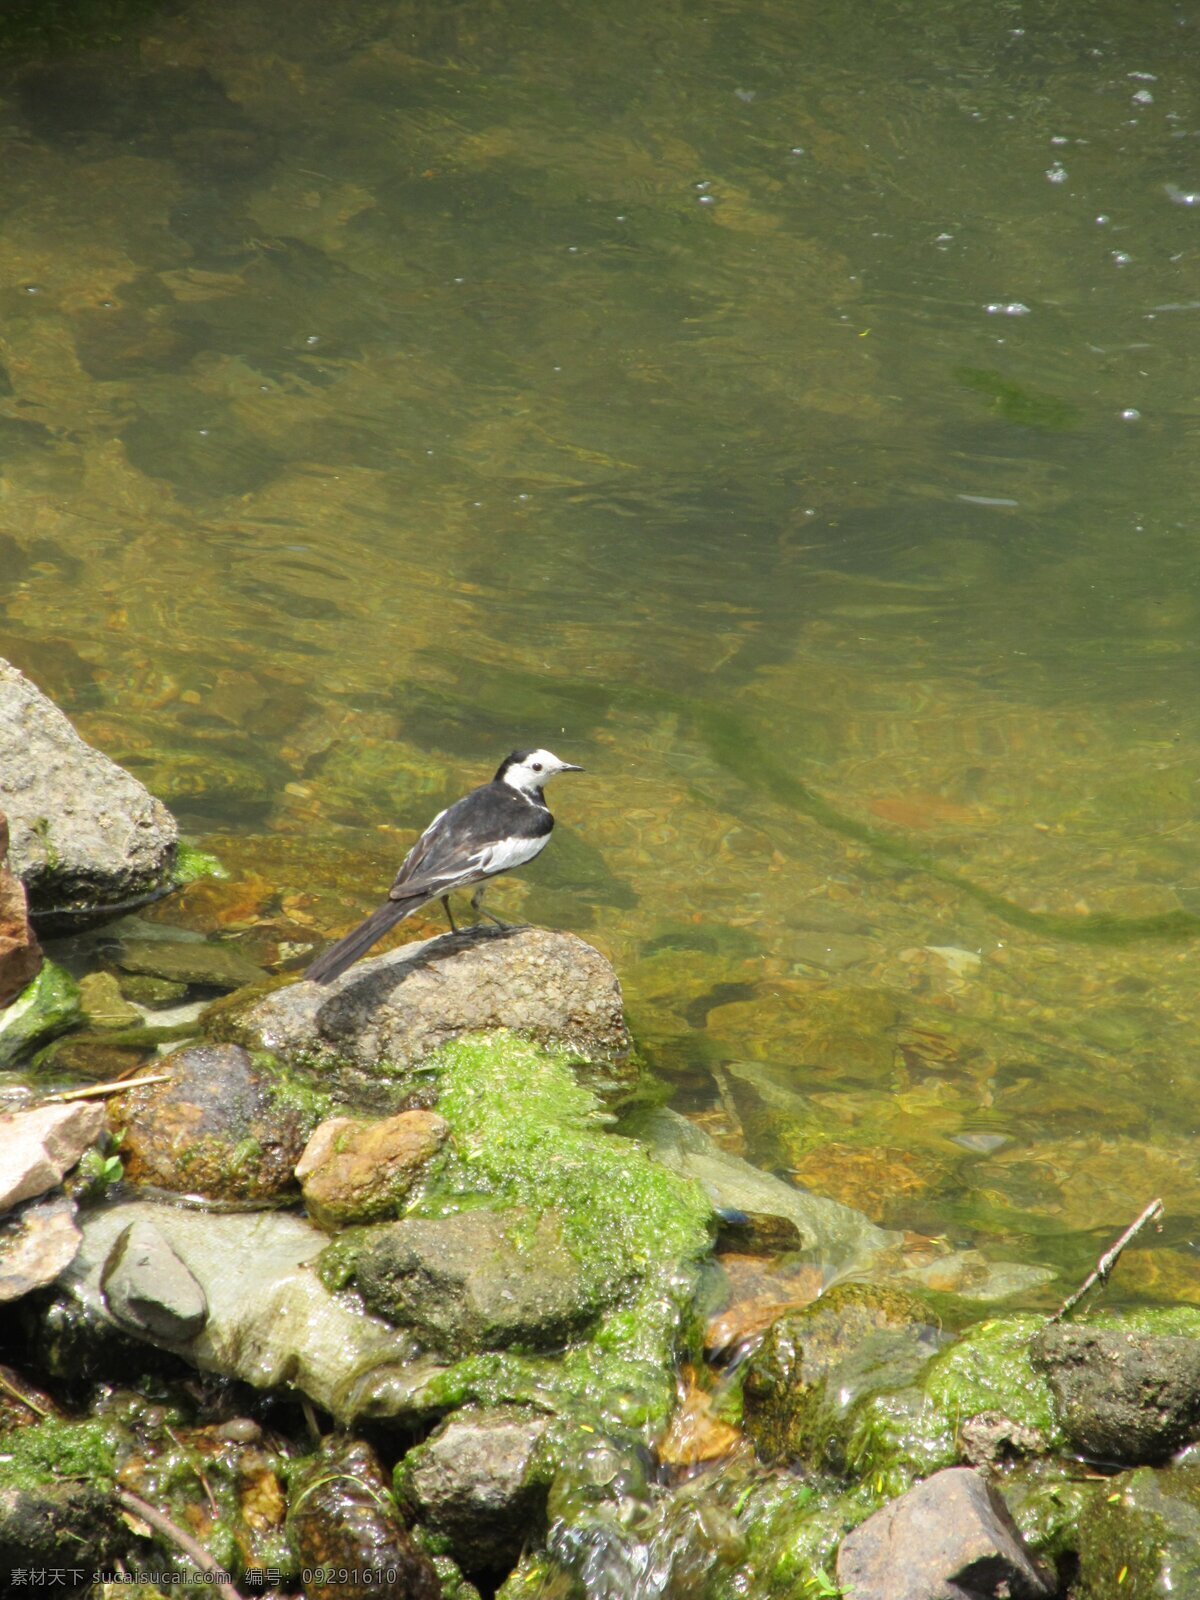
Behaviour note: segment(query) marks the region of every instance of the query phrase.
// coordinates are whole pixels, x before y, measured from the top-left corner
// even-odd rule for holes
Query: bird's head
[[[559,773],[584,770],[580,766],[563,761],[547,749],[536,749],[527,751],[515,751],[504,760],[496,773],[494,781],[503,782],[524,793],[540,793],[545,783]]]

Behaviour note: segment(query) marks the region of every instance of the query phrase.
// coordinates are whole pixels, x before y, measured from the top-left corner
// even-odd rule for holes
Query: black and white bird
[[[313,962],[303,976],[321,985],[333,981],[400,921],[434,899],[441,899],[453,932],[457,931],[448,898],[450,892],[478,885],[471,901],[472,909],[504,927],[500,920],[481,907],[487,880],[533,861],[547,844],[554,822],[542,792],[547,781],[559,773],[584,770],[544,749],[512,752],[501,764],[492,781],[477,788],[438,814],[420,836],[398,871],[385,904]]]

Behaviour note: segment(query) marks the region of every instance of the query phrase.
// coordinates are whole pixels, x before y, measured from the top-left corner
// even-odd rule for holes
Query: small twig
[[[42,1103],[60,1103],[120,1093],[141,1086],[169,1081],[172,1075],[168,1073],[159,1073],[131,1079],[115,1080],[47,1096]]]
[[[1071,1312],[1096,1284],[1106,1284],[1123,1250],[1140,1231],[1151,1221],[1157,1222],[1163,1213],[1163,1204],[1160,1198],[1149,1204],[1135,1221],[1099,1259],[1095,1268],[1075,1293],[1070,1296],[1049,1320],[1053,1322],[1059,1321]]]
[[[45,1419],[53,1415],[50,1411],[37,1404],[0,1373],[0,1387],[15,1399],[37,1415]]]
[[[210,1485],[195,1452],[183,1443],[172,1429],[164,1423],[164,1431],[184,1456],[195,1473],[206,1495],[214,1521],[220,1521],[221,1512]]]
[[[117,1490],[116,1498],[125,1509],[143,1520],[178,1547],[203,1574],[211,1574],[214,1583],[220,1585],[221,1594],[227,1600],[242,1600],[232,1581],[231,1577],[192,1536],[179,1527],[166,1516],[140,1497],[126,1490]]]

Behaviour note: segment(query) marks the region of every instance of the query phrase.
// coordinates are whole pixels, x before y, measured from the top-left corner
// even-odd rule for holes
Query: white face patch
[[[547,750],[539,749],[528,754],[522,763],[512,765],[505,773],[503,781],[514,788],[523,791],[540,788],[549,778],[566,769],[568,765]]]

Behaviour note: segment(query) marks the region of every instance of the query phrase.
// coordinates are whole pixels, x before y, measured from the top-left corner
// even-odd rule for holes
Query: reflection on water
[[[1129,1253],[1123,1281],[1141,1291],[1200,1299],[1187,1239],[1200,1194],[1191,1154],[1200,1106],[1192,1059],[1200,1014],[1193,974],[1200,728],[1194,685],[1200,590],[1189,532],[1196,491],[1197,92],[1187,61],[1197,25],[1171,6],[947,7],[686,6],[286,5],[243,0],[152,15],[126,44],[14,61],[0,73],[0,645],[199,832],[215,834],[240,879],[215,920],[280,915],[311,937],[346,926],[377,897],[416,827],[519,743],[552,743],[594,775],[558,802],[564,832],[531,878],[500,887],[510,909],[587,931],[622,970],[636,1024],[660,1067],[729,1144],[885,1221],[1076,1268],[1150,1197],[1163,1195],[1176,1247]]]

